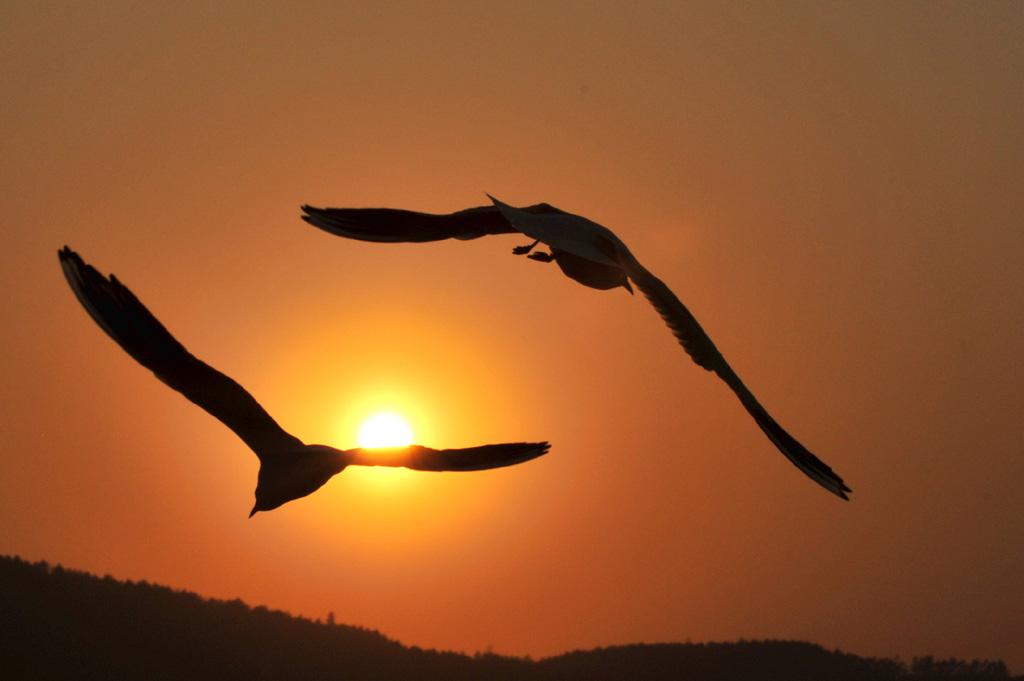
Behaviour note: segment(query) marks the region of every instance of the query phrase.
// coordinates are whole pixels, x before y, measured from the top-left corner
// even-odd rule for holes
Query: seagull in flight
[[[254,505],[249,517],[260,511],[268,511],[316,491],[335,475],[352,465],[402,467],[423,471],[476,471],[513,465],[533,459],[548,452],[548,442],[493,444],[461,449],[437,449],[416,445],[404,447],[340,450],[324,445],[307,445],[281,428],[245,389],[232,379],[191,355],[115,276],[105,277],[66,246],[58,254],[64,274],[79,301],[97,324],[138,362],[150,370],[163,382],[218,419],[238,435],[256,454],[260,462]]]
[[[666,284],[645,268],[611,230],[584,217],[566,212],[545,203],[520,208],[512,207],[488,195],[494,205],[471,208],[449,214],[434,214],[387,208],[318,208],[306,205],[302,207],[304,221],[332,234],[358,240],[378,242],[426,242],[450,239],[470,240],[488,235],[520,233],[533,240],[531,244],[515,247],[512,252],[542,262],[555,262],[565,275],[588,287],[605,290],[621,287],[633,293],[632,284],[641,291],[661,316],[678,341],[697,365],[716,374],[728,385],[757,424],[778,449],[805,474],[831,492],[844,499],[851,490],[833,470],[808,450],[777,423],[742,382],[695,318]],[[533,250],[540,244],[547,245],[549,252]]]

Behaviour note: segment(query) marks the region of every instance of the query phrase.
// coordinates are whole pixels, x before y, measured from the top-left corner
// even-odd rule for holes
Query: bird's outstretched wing
[[[626,252],[622,259],[629,277],[657,310],[684,349],[698,365],[719,375],[734,392],[757,424],[782,453],[803,472],[828,490],[844,499],[851,490],[833,470],[808,450],[779,425],[761,405],[732,369],[692,314],[666,285]]]
[[[65,246],[58,254],[66,278],[77,298],[96,323],[132,357],[155,374],[161,380],[225,424],[241,438],[260,458],[302,448],[302,442],[282,429],[245,389],[232,379],[204,363],[189,353],[127,288],[112,275],[108,279],[82,260],[80,256]]]
[[[518,232],[494,206],[472,208],[449,214],[432,214],[398,209],[376,208],[320,208],[304,205],[302,218],[309,223],[332,234],[358,240],[378,242],[429,242],[453,238],[465,240],[478,238],[486,235]]]
[[[494,444],[458,449],[437,449],[416,445],[404,447],[347,450],[351,465],[401,467],[422,471],[442,472],[447,471],[476,471],[510,466],[534,459],[547,453],[550,446],[547,442],[535,443],[516,443]]]

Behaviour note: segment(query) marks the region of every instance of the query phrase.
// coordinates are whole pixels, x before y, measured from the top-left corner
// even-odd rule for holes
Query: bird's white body
[[[606,265],[622,266],[617,253],[626,247],[617,236],[607,228],[578,215],[562,212],[531,213],[508,205],[488,195],[504,216],[518,231],[553,248],[568,252],[594,262]]]

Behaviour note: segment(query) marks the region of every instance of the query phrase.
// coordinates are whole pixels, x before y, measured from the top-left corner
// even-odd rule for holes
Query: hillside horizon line
[[[784,679],[928,681],[935,679],[1024,679],[1011,676],[1003,661],[914,658],[909,664],[897,659],[862,657],[803,641],[762,640],[715,643],[636,643],[578,650],[537,659],[484,652],[472,654],[409,647],[377,631],[354,625],[336,623],[333,612],[323,621],[245,603],[240,599],[222,600],[143,581],[120,580],[41,561],[36,562],[0,555],[0,666],[20,679],[100,678],[233,679],[315,678],[380,679],[386,678],[531,680],[546,681],[573,679],[657,681],[688,678],[726,681]]]

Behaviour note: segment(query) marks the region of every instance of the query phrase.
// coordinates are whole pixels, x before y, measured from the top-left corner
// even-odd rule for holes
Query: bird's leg
[[[532,249],[537,246],[540,240],[535,240],[533,243],[525,246],[513,247],[513,253],[519,255],[530,254],[526,257],[541,262],[551,262],[555,259],[553,254],[542,252],[535,252],[531,253]]]
[[[539,240],[535,240],[533,243],[525,246],[518,246],[513,248],[513,253],[517,255],[521,255],[529,253],[539,242]]]

